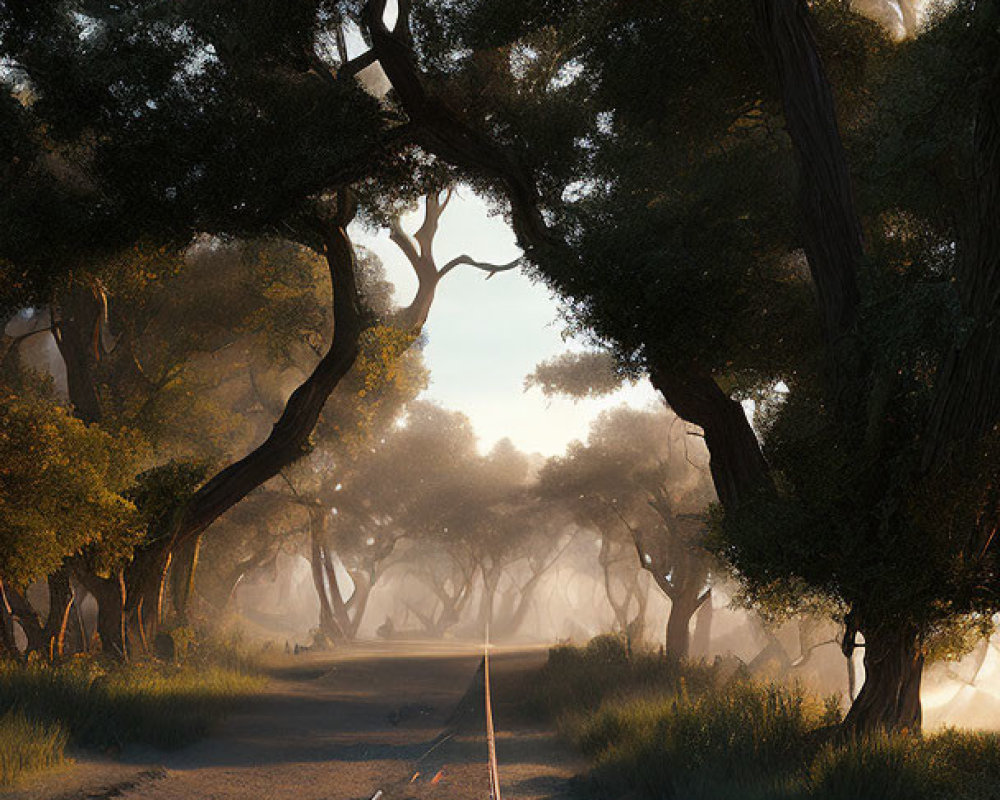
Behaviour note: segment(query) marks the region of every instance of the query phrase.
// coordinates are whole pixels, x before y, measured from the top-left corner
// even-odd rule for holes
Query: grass
[[[0,662],[0,785],[9,784],[25,773],[59,763],[68,745],[114,753],[132,742],[167,749],[177,748],[204,736],[238,701],[260,690],[265,680],[248,666],[247,658],[230,653],[223,658],[213,648],[182,664],[166,664],[152,661],[127,665],[109,666],[88,658],[76,658],[57,666],[40,663]]]
[[[68,738],[65,730],[61,725],[41,723],[31,719],[22,713],[13,712],[0,717],[0,785],[9,785],[24,773],[35,771],[60,764],[64,759],[64,753]]]
[[[740,673],[726,675],[718,668],[701,665],[684,666],[652,654],[631,654],[612,637],[600,637],[585,648],[555,648],[547,664],[536,677],[530,693],[535,702],[592,763],[589,786],[593,796],[697,800],[1000,800],[1000,736],[951,730],[927,736],[880,735],[854,742],[841,742],[831,735],[841,715],[837,698],[820,698],[796,688],[755,682]]]

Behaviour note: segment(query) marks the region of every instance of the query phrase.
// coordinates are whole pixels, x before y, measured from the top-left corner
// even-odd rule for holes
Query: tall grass
[[[68,738],[65,730],[60,725],[40,723],[29,718],[22,713],[14,712],[0,717],[0,786],[11,784],[24,773],[42,769],[59,764],[64,760],[64,752]]]
[[[595,796],[698,800],[1000,800],[1000,736],[953,731],[921,737],[882,735],[850,743],[831,736],[841,714],[836,698],[821,699],[798,688],[752,682],[745,674],[725,674],[717,667],[681,665],[651,654],[633,655],[612,639],[602,637],[584,649],[556,648],[532,687],[534,699],[593,764],[589,784]]]
[[[241,658],[238,666],[224,666],[202,659],[189,664],[142,663],[110,667],[90,659],[78,658],[58,666],[36,663],[0,662],[0,784],[12,782],[22,773],[60,762],[67,744],[114,753],[133,742],[170,750],[202,737],[237,701],[261,689],[264,680],[260,675],[245,669]]]
[[[177,747],[203,735],[212,723],[230,709],[236,700],[255,691],[261,683],[261,678],[216,666],[197,667],[154,664],[131,665],[108,669],[90,660],[76,660],[60,666],[7,664],[0,666],[0,714],[13,710],[19,711],[36,720],[62,724],[75,745],[104,748],[117,748],[133,741],[165,748]]]

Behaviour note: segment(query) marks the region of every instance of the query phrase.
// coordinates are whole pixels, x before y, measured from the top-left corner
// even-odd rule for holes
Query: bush
[[[721,673],[714,666],[700,665],[683,665],[675,659],[646,652],[629,652],[623,639],[613,636],[600,636],[591,641],[586,648],[559,646],[550,650],[548,661],[527,691],[531,708],[551,718],[595,709],[610,699],[639,695],[660,694],[676,691],[683,683],[694,691],[702,692],[723,684]]]

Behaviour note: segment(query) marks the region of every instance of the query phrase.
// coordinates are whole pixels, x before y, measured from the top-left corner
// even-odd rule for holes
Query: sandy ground
[[[132,750],[115,762],[82,756],[74,766],[31,779],[14,791],[0,793],[2,800],[95,800],[112,797],[155,800],[285,800],[367,800],[382,791],[381,800],[487,800],[486,745],[480,723],[467,711],[461,730],[442,740],[440,736],[460,699],[474,683],[481,656],[475,650],[452,647],[371,644],[329,657],[301,656],[278,669],[265,691],[227,719],[213,737],[174,753]],[[545,650],[499,650],[492,659],[498,756],[504,798],[556,798],[571,795],[573,775],[584,766],[549,730],[534,723],[524,712],[521,684],[525,671],[542,664]]]

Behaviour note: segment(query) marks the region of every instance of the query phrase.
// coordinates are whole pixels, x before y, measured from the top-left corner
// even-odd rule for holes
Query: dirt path
[[[438,739],[454,708],[476,675],[480,655],[471,649],[424,648],[404,653],[388,645],[370,645],[330,658],[303,657],[278,670],[265,692],[227,719],[214,736],[175,753],[129,751],[121,762],[89,762],[39,779],[0,797],[21,800],[121,797],[133,800],[246,800],[366,800],[382,790],[382,800],[486,800],[488,792],[484,739],[476,723],[442,741]],[[493,661],[501,784],[505,798],[542,798],[567,796],[571,776],[583,767],[550,732],[527,721],[518,698],[523,672],[541,663],[544,651],[509,651],[497,653]]]

